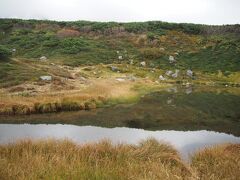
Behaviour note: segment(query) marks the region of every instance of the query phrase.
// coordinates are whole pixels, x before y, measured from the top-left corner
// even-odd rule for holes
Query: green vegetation
[[[182,69],[191,68],[195,70],[215,72],[221,70],[234,72],[239,71],[240,63],[238,59],[240,55],[240,44],[239,35],[240,29],[239,25],[225,26],[212,26],[189,24],[179,24],[154,21],[138,23],[120,23],[112,22],[106,23],[82,21],[70,22],[43,21],[31,20],[5,19],[0,19],[0,43],[6,48],[12,48],[16,49],[15,57],[38,58],[44,55],[48,57],[52,61],[74,66],[80,65],[106,63],[107,64],[117,62],[118,58],[116,51],[120,51],[119,55],[123,56],[123,61],[127,62],[130,58],[136,62],[147,61],[149,65],[154,63],[154,67],[163,69],[176,68]],[[175,67],[168,63],[168,59],[169,55],[174,55],[178,62]],[[58,60],[62,56],[64,61]],[[176,52],[180,55],[175,55]]]
[[[207,149],[194,156],[192,161],[191,166],[183,162],[179,156],[178,152],[169,145],[159,143],[153,139],[149,139],[137,145],[123,145],[125,144],[113,145],[107,141],[93,144],[77,145],[69,141],[53,140],[34,142],[27,140],[19,142],[15,144],[0,145],[0,178],[4,180],[7,179],[200,179],[210,179],[214,180],[223,179],[238,179],[240,170],[239,161],[239,144],[227,145],[216,147],[212,149]]]
[[[8,58],[12,53],[11,52],[9,49],[1,45],[0,46],[0,60]]]

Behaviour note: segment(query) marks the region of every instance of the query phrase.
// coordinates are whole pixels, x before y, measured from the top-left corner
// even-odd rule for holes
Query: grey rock
[[[40,76],[40,80],[47,81],[52,81],[52,76]]]
[[[159,78],[159,80],[164,81],[167,79],[162,75],[160,75]]]
[[[187,70],[186,75],[190,77],[193,77],[193,71],[191,70]]]
[[[167,76],[171,76],[173,73],[173,71],[169,70],[170,71],[166,71],[165,75]]]
[[[118,72],[119,71],[118,67],[114,66],[110,66],[110,69],[114,72]]]
[[[48,60],[47,59],[47,57],[45,56],[43,56],[39,58],[39,60],[44,61]]]
[[[173,56],[169,56],[169,63],[175,63],[176,61],[174,57]]]
[[[120,60],[123,60],[123,56],[118,56],[119,61]]]
[[[180,71],[179,70],[175,70],[175,73],[173,74],[172,75],[173,78],[177,78],[179,74]]]

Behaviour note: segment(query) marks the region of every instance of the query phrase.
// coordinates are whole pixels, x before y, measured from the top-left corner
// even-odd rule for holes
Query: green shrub
[[[12,53],[11,50],[2,45],[0,45],[0,59],[4,59],[9,57]]]

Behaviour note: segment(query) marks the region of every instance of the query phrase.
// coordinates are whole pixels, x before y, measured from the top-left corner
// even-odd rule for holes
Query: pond
[[[48,137],[61,138],[65,137],[73,140],[77,142],[82,142],[97,141],[103,138],[107,138],[115,142],[137,143],[142,139],[153,137],[173,144],[181,153],[185,157],[197,149],[207,145],[231,142],[236,142],[240,143],[239,139],[240,133],[240,89],[223,87],[219,88],[213,87],[179,87],[175,86],[165,90],[148,94],[144,96],[135,104],[125,104],[88,111],[69,112],[23,116],[0,116],[0,143],[12,141],[21,138],[44,138]]]
[[[124,143],[137,144],[142,140],[150,138],[154,138],[161,142],[168,143],[174,146],[180,153],[184,159],[188,159],[189,154],[190,155],[198,149],[212,145],[223,143],[240,143],[240,137],[236,137],[232,135],[210,131],[203,130],[201,131],[149,131],[141,129],[127,128],[106,128],[91,126],[62,125],[60,124],[51,125],[43,124],[36,125],[24,124],[19,125],[13,124],[0,124],[0,143],[4,143],[13,142],[19,139],[43,139],[47,138],[64,139],[66,138],[78,143],[96,142],[105,139],[111,140],[114,143]]]

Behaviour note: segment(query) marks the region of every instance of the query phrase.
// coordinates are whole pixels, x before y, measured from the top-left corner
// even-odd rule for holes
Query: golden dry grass
[[[165,179],[193,179],[195,175],[190,172],[189,167],[182,163],[178,154],[171,146],[164,144],[160,144],[155,140],[151,139],[141,143],[137,146],[120,144],[114,145],[107,141],[93,144],[87,144],[79,146],[67,140],[63,141],[50,140],[46,141],[33,142],[29,140],[21,141],[16,144],[12,144],[0,146],[0,179],[84,179]]]
[[[192,166],[198,173],[199,178],[205,180],[219,180],[223,179],[230,180],[236,180],[240,178],[240,144],[227,144],[225,145],[217,146],[203,150],[195,154],[192,159]]]
[[[128,103],[136,100],[143,93],[133,88],[138,84],[143,87],[147,84],[143,82],[132,82],[130,81],[118,82],[113,78],[107,78],[105,79],[91,79],[91,84],[82,89],[66,90],[39,93],[33,96],[28,96],[12,94],[1,92],[0,95],[0,114],[10,115],[15,114],[21,115],[21,114],[44,113],[63,111],[67,111],[89,109],[100,107],[104,104],[108,102],[113,102],[117,103],[124,102]],[[152,82],[148,82],[148,86],[149,92],[152,87],[162,88],[167,85],[156,85]]]

